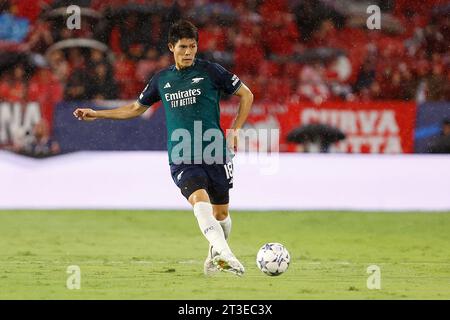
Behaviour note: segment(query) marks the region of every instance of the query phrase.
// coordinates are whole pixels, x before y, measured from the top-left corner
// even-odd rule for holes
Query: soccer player
[[[94,110],[87,108],[79,108],[74,111],[74,116],[80,120],[91,121],[97,119],[129,119],[139,116],[160,99],[165,109],[168,137],[168,148],[170,168],[173,180],[180,189],[182,194],[191,204],[200,228],[210,245],[204,267],[204,274],[209,275],[219,270],[239,275],[244,275],[244,268],[232,252],[227,242],[232,225],[229,213],[229,190],[233,185],[233,169],[232,158],[237,148],[238,131],[243,125],[249,113],[253,100],[253,95],[247,86],[235,75],[231,73],[218,64],[196,58],[198,42],[198,32],[196,27],[184,19],[170,26],[168,39],[168,45],[176,63],[154,75],[135,103],[109,110]],[[234,94],[240,98],[239,109],[226,138],[220,126],[219,100],[222,92],[229,95]]]

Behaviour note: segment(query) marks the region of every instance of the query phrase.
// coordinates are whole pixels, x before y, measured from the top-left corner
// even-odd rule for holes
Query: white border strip
[[[231,210],[331,210],[402,211],[414,210],[425,211],[450,211],[450,155],[372,155],[338,154],[281,154],[271,157],[246,156],[238,154],[235,159],[234,178],[234,187],[231,192]],[[81,152],[44,159],[36,160],[0,151],[0,209],[191,209],[188,204],[172,181],[166,152],[137,151],[109,152]]]

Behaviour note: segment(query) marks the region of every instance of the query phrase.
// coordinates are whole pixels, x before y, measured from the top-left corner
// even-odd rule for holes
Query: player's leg
[[[210,183],[208,191],[213,207],[214,216],[219,222],[224,232],[226,240],[227,238],[228,240],[232,225],[229,213],[229,191],[233,186],[233,166],[231,161],[225,165],[218,164],[207,167],[207,173],[210,179]]]
[[[230,254],[231,252],[225,239],[222,228],[217,220],[213,217],[213,210],[208,193],[209,178],[206,172],[201,166],[182,164],[180,165],[171,165],[171,172],[173,180],[179,188],[184,197],[189,201],[193,208],[194,214],[202,232],[212,246],[221,254]]]
[[[200,228],[203,234],[209,242],[211,246],[213,246],[218,253],[226,255],[231,254],[231,251],[225,239],[223,230],[218,221],[214,218],[212,206],[207,192],[205,188],[194,190],[193,192],[187,191],[187,193],[191,193],[188,198],[188,200],[193,207],[194,214],[197,219]],[[190,189],[188,181],[187,189]]]
[[[213,265],[220,270],[230,272],[240,276],[244,273],[244,269],[242,265],[233,254],[230,249],[225,238],[224,233],[220,224],[215,218],[213,214],[213,208],[209,200],[209,196],[206,189],[200,189],[193,192],[188,198],[188,200],[191,204],[193,206],[194,212],[201,230],[209,242],[210,244],[210,249],[213,248],[217,252],[215,256],[212,260]],[[210,274],[208,269],[210,265],[207,266],[205,261],[205,274]]]
[[[214,216],[221,226],[224,232],[225,239],[228,240],[231,229],[231,220],[228,211],[228,204],[212,204]],[[207,275],[212,275],[219,271],[213,262],[213,258],[218,255],[218,252],[214,250],[213,246],[210,245],[209,247],[207,256],[204,262],[204,273]]]
[[[241,276],[245,271],[243,265],[233,255],[230,259],[220,254],[216,251],[214,246],[210,246],[207,258],[205,262],[204,267],[205,274],[210,274],[214,272],[214,265],[220,270],[233,272]],[[224,232],[225,239],[227,240],[229,236],[231,229],[231,220],[228,213],[228,204],[220,204],[222,205],[213,204],[213,209],[215,217],[218,221]],[[231,271],[226,269],[233,269]]]
[[[213,212],[214,216],[219,222],[224,232],[225,238],[226,239],[228,239],[231,231],[232,223],[231,218],[229,214],[229,205],[227,204],[213,204]]]
[[[214,247],[220,256],[225,261],[221,261],[222,265],[220,266],[221,270],[228,271],[239,275],[243,274],[244,270],[242,266],[233,255],[225,239],[224,233],[220,224],[215,218],[213,214],[213,209],[208,192],[209,188],[210,179],[203,166],[193,165],[171,165],[171,172],[173,180],[180,189],[182,194],[190,203],[193,207],[194,214],[202,232],[212,247]]]
[[[205,170],[207,171],[210,182],[208,189],[208,193],[213,207],[214,216],[219,222],[224,231],[225,238],[227,239],[231,230],[231,220],[228,213],[229,193],[229,189],[233,187],[232,180],[232,174],[230,174],[230,168],[232,166],[226,165],[228,170],[225,170],[225,166],[220,164],[208,165]],[[220,254],[213,256],[212,261],[220,270],[227,271],[226,268],[232,266],[232,268],[236,269],[240,272],[244,273],[244,268],[240,262],[233,256],[232,260],[227,261],[227,259]],[[214,247],[208,251],[214,255],[215,248]]]

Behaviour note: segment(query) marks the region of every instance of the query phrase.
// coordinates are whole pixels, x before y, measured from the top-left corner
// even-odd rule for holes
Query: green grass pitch
[[[207,243],[201,234],[191,211],[0,211],[0,299],[260,299],[450,299],[450,213],[283,212],[232,212],[233,226],[230,241],[233,251],[246,267],[246,275],[241,278],[224,273],[208,278],[203,275],[203,262],[207,252]],[[289,270],[279,277],[270,277],[263,274],[256,268],[255,259],[258,248],[266,242],[281,242],[289,249],[292,258]],[[374,264],[381,268],[381,290],[369,290],[366,285],[367,267]],[[66,289],[68,265],[78,265],[81,271],[81,290]]]

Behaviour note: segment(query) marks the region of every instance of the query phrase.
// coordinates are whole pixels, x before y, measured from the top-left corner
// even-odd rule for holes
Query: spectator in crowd
[[[339,26],[343,25],[345,20],[343,16],[333,9],[329,7],[321,1],[309,0],[305,0],[301,1],[295,1],[298,3],[293,9],[298,27],[299,33],[303,42],[309,42],[312,38],[315,31],[321,27],[324,20],[330,20],[334,25]]]
[[[208,20],[205,26],[199,29],[199,38],[203,40],[199,42],[199,58],[216,61],[223,66],[228,69],[232,67],[233,63],[233,56],[231,51],[230,53],[229,36],[226,28],[222,26],[217,22],[210,20]]]
[[[61,152],[60,148],[59,143],[50,137],[48,124],[42,120],[35,125],[33,129],[33,136],[34,138],[31,144],[27,149],[28,154],[34,157],[45,157],[58,154]]]
[[[49,22],[39,18],[32,27],[31,32],[29,36],[28,43],[27,43],[30,51],[41,54],[44,54],[47,48],[53,44],[53,39],[51,31],[51,26]]]
[[[148,48],[152,43],[151,35],[152,34],[149,23],[144,21],[140,20],[137,14],[130,14],[120,25],[120,34],[122,35],[120,38],[121,49],[127,56],[129,58],[135,61],[141,59]]]
[[[445,96],[446,87],[450,85],[447,80],[447,78],[444,74],[444,70],[442,64],[434,64],[432,68],[431,72],[425,79],[426,88],[427,94],[427,100],[432,101],[444,101],[446,97]]]
[[[137,80],[143,84],[148,82],[153,75],[159,68],[160,63],[159,60],[159,54],[156,48],[149,48],[145,56],[145,58],[139,61],[136,68],[136,72],[135,76]]]
[[[64,97],[65,100],[90,100],[93,96],[93,92],[92,79],[89,75],[89,73],[82,69],[76,69],[71,75],[68,80],[65,88]]]
[[[320,25],[320,26],[312,35],[312,39],[306,44],[310,47],[335,47],[336,45],[335,43],[338,32],[335,27],[331,20],[324,20]]]
[[[393,37],[385,33],[353,28],[345,25],[345,18],[332,7],[332,3],[308,0],[273,0],[269,1],[249,0],[244,1],[232,0],[216,2],[154,0],[150,2],[143,0],[86,0],[77,4],[103,12],[103,18],[99,20],[83,17],[81,30],[70,30],[58,19],[44,20],[40,7],[46,8],[49,3],[54,9],[72,2],[64,0],[40,0],[40,5],[30,5],[30,13],[25,5],[14,3],[17,8],[11,11],[11,2],[3,0],[0,12],[20,19],[25,18],[31,22],[27,40],[21,40],[27,50],[43,55],[50,46],[58,41],[77,37],[94,38],[108,42],[115,55],[114,66],[109,62],[103,51],[76,48],[52,51],[47,57],[49,66],[64,88],[64,99],[88,99],[93,96],[104,97],[117,84],[117,99],[132,99],[157,68],[172,62],[167,57],[166,39],[161,36],[172,22],[187,13],[200,21],[199,56],[216,61],[242,75],[246,75],[261,94],[255,96],[257,100],[281,102],[283,95],[297,93],[296,99],[321,101],[358,99],[363,101],[372,99],[379,100],[393,99],[427,101],[441,101],[449,98],[449,31],[450,19],[438,10],[431,13],[432,4],[414,4],[414,11],[404,1],[396,2],[392,13],[405,23],[406,34]],[[312,64],[300,67],[297,59],[305,49],[323,47],[345,51],[350,67],[350,76],[344,78],[332,76],[332,67],[327,59],[321,59],[322,68]],[[0,75],[0,91],[12,101],[18,101],[26,96],[28,81],[17,71],[3,71]],[[80,80],[103,75],[104,68],[113,81],[102,81],[95,88],[95,93],[89,93]],[[120,7],[134,3],[149,7],[143,12],[134,9],[115,14]],[[270,94],[275,84],[280,87],[282,95]],[[369,46],[377,48],[379,53],[363,49]],[[305,73],[312,73],[312,79],[305,79]]]
[[[369,88],[375,80],[376,71],[375,68],[375,59],[373,58],[367,57],[360,69],[359,73],[358,74],[356,82],[354,86],[354,91],[358,93],[362,91],[361,90]]]
[[[2,80],[0,77],[0,99],[5,100],[11,102],[21,102],[25,100],[27,96],[27,82],[25,69],[23,64],[19,63],[12,68],[9,72],[3,75]]]
[[[6,0],[2,0],[0,3],[0,41],[3,40],[11,42],[19,43],[24,41],[29,31],[30,26],[30,22],[27,18],[23,18],[16,15],[14,11],[10,1]]]
[[[400,69],[402,85],[402,93],[401,100],[408,101],[414,101],[419,84],[418,78],[414,77],[414,76],[408,65],[404,64],[402,64]]]
[[[50,132],[48,124],[45,120],[41,120],[33,126],[32,132],[27,132],[21,139],[17,139],[12,143],[14,144],[6,149],[8,149],[14,152],[33,157],[40,158],[58,154],[61,152],[58,142],[50,137]]]
[[[431,57],[433,53],[444,53],[448,51],[449,40],[444,38],[444,34],[449,32],[444,29],[445,25],[442,25],[443,29],[442,27],[436,24],[429,24],[424,29],[424,42],[423,46],[429,58]]]
[[[225,51],[227,43],[227,36],[226,29],[222,27],[218,24],[213,21],[208,21],[205,26],[199,29],[199,37],[203,41],[199,42],[198,49],[200,52],[205,51]]]
[[[70,68],[69,64],[65,58],[64,52],[61,50],[56,50],[52,52],[51,52],[48,59],[48,62],[53,74],[57,77],[62,84],[65,85],[70,74]]]
[[[79,47],[73,47],[68,49],[67,60],[69,64],[70,68],[72,72],[76,70],[83,69],[85,69],[87,66],[86,58]]]
[[[446,84],[444,91],[445,102],[446,101],[450,101],[450,72],[447,71],[447,75]]]
[[[278,11],[271,13],[270,17],[264,18],[263,27],[263,33],[264,37],[260,37],[267,53],[280,57],[293,56],[293,55],[298,47],[299,39],[298,29],[295,24],[293,15],[287,12]]]
[[[428,152],[433,153],[450,153],[450,118],[445,118],[442,123],[442,128],[441,135],[437,137],[430,143]]]
[[[316,61],[308,65],[305,65],[299,75],[299,85],[297,89],[297,93],[301,99],[309,100],[317,104],[327,101],[330,97],[331,92],[326,80],[325,71],[326,71],[324,65],[320,61]]]
[[[101,63],[95,67],[95,71],[93,77],[92,87],[91,89],[93,98],[102,100],[115,99],[118,97],[117,92],[117,85],[113,77],[111,72],[108,68],[107,64]]]
[[[48,123],[52,123],[54,113],[54,109],[57,103],[61,101],[63,97],[63,86],[55,75],[51,71],[49,68],[43,68],[36,71],[31,79],[28,84],[28,93],[27,100],[39,103],[41,110],[41,115]]]
[[[382,98],[380,85],[379,85],[378,81],[375,81],[371,83],[369,87],[366,87],[360,90],[359,95],[359,100],[362,101],[368,101],[379,100]]]
[[[89,53],[89,57],[88,62],[89,68],[92,69],[96,67],[98,65],[104,63],[106,57],[102,51],[98,49],[91,49]]]
[[[237,36],[235,42],[234,60],[236,67],[234,70],[236,73],[243,74],[256,74],[265,57],[264,51],[262,47],[258,45],[258,40],[260,33],[260,28],[258,27],[254,29],[254,34],[247,34],[241,31]]]
[[[126,55],[122,53],[116,54],[116,59],[114,65],[114,76],[118,83],[120,92],[119,97],[121,99],[126,99],[136,94],[141,86],[141,83],[137,81],[135,77],[136,71],[136,63],[129,59],[128,60]]]

